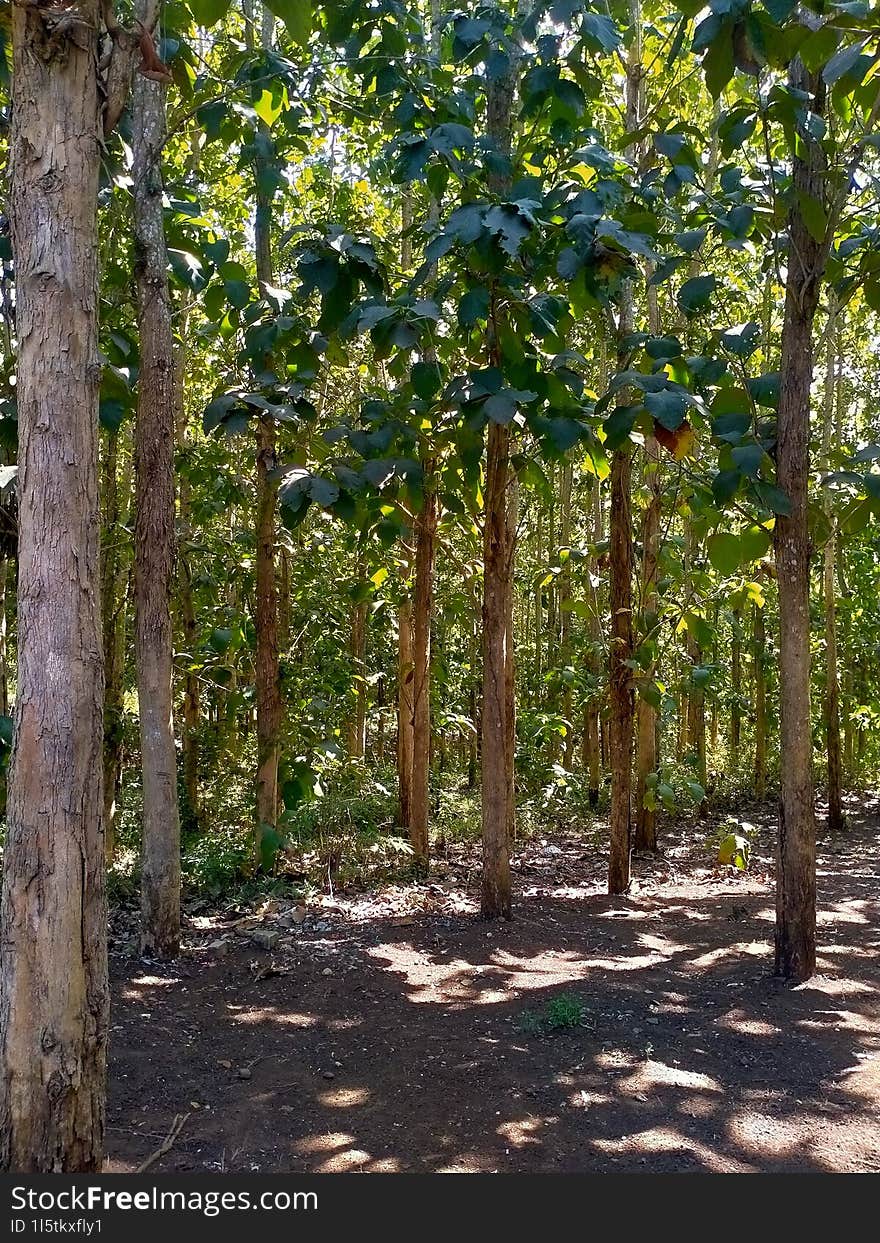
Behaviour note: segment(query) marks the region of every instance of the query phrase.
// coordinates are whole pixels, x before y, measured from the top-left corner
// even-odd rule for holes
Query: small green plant
[[[521,1017],[518,1026],[520,1031],[528,1035],[540,1035],[578,1027],[582,1024],[585,1016],[585,1007],[578,997],[569,993],[562,993],[548,1001],[540,1011],[525,1011]]]
[[[751,839],[755,833],[755,826],[745,821],[729,820],[707,836],[707,841],[711,848],[717,848],[716,863],[722,866],[733,866],[742,871],[748,870],[751,850]]]

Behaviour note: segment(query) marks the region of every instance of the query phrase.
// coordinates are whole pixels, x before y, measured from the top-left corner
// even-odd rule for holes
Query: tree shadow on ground
[[[108,1169],[129,1170],[160,1144],[175,1113],[191,1111],[183,1133],[155,1171],[738,1171],[880,1170],[880,959],[876,823],[871,819],[820,849],[820,959],[817,977],[794,988],[772,977],[773,893],[768,878],[736,877],[680,862],[637,864],[640,882],[632,897],[610,898],[599,892],[596,875],[577,883],[561,858],[562,875],[526,890],[513,923],[486,925],[471,917],[429,914],[409,919],[338,920],[300,938],[278,961],[245,944],[219,958],[197,945],[171,969],[117,959],[114,994]],[[581,1003],[579,1025],[546,1032],[547,1005],[562,995]]]

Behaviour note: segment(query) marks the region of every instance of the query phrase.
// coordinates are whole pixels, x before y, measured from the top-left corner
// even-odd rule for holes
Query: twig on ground
[[[167,1135],[160,1146],[138,1166],[136,1173],[141,1174],[147,1171],[154,1163],[171,1150],[185,1123],[190,1116],[190,1112],[176,1115]]]

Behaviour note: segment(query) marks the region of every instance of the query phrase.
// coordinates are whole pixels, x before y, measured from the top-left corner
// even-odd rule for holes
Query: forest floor
[[[632,892],[624,899],[604,894],[604,852],[577,836],[525,842],[515,856],[515,920],[487,925],[476,918],[479,889],[478,850],[458,846],[435,864],[430,883],[324,896],[305,908],[281,899],[263,900],[248,908],[188,902],[184,955],[169,966],[132,956],[130,914],[115,912],[111,942],[113,992],[107,1170],[130,1172],[158,1148],[178,1115],[188,1114],[171,1150],[151,1166],[152,1172],[616,1171],[880,1171],[880,803],[866,797],[849,804],[849,831],[819,844],[819,967],[812,981],[793,988],[772,976],[772,810],[742,811],[759,831],[748,874],[714,867],[705,822],[668,831],[663,858],[635,860]]]

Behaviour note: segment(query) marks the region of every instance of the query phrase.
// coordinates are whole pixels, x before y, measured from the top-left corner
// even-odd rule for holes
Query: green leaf
[[[761,329],[757,322],[752,321],[726,330],[721,334],[721,344],[725,349],[739,357],[747,358],[756,350],[759,343]]]
[[[823,69],[822,74],[823,79],[828,86],[832,85],[854,68],[858,61],[868,41],[866,38],[856,43],[843,48],[830,59]]]
[[[816,197],[798,191],[797,201],[804,224],[811,236],[817,242],[821,244],[824,240],[828,223],[828,217],[824,206]]]
[[[480,319],[485,319],[488,314],[490,303],[490,291],[482,286],[476,286],[469,289],[463,296],[458,309],[458,322],[463,327],[472,327]]]
[[[757,494],[765,506],[774,513],[786,516],[791,513],[791,503],[786,493],[778,487],[759,480],[754,486]]]
[[[688,403],[685,396],[681,393],[666,389],[657,393],[645,393],[644,398],[645,407],[657,422],[670,431],[674,431],[684,422]]]
[[[708,557],[714,569],[720,574],[725,577],[733,574],[738,567],[742,558],[742,546],[738,535],[726,532],[720,532],[709,536],[706,543]]]
[[[703,67],[707,88],[713,99],[718,99],[726,86],[734,76],[735,69],[732,30],[732,23],[725,22],[710,43],[703,58]]]
[[[764,459],[764,448],[758,443],[747,443],[734,448],[731,453],[732,459],[743,475],[756,476]]]
[[[437,362],[418,361],[414,364],[411,370],[411,381],[416,394],[424,400],[429,401],[439,392],[443,381],[441,369]]]
[[[780,376],[778,372],[771,372],[748,380],[748,390],[756,404],[769,408],[774,408],[778,405]]]
[[[304,48],[308,43],[312,28],[312,9],[311,0],[264,0],[266,8],[283,22],[295,43]]]
[[[771,542],[771,535],[765,528],[754,525],[742,530],[739,535],[742,551],[742,558],[744,562],[753,562],[763,559],[769,550]]]
[[[679,306],[685,314],[689,315],[693,314],[709,305],[713,293],[717,285],[717,278],[709,273],[688,279],[681,287],[677,296],[677,301]]]
[[[190,0],[189,6],[196,23],[207,28],[214,26],[231,8],[230,0]]]

